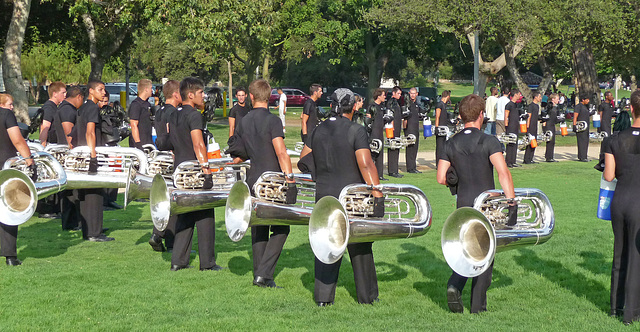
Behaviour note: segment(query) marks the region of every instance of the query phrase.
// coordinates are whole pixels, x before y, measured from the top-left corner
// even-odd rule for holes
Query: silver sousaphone
[[[516,188],[515,193],[518,209],[518,216],[516,226],[507,226],[507,200],[502,190],[489,190],[482,193],[475,199],[473,208],[467,207],[459,208],[450,215],[443,225],[441,243],[444,256],[449,266],[457,273],[466,277],[475,277],[485,272],[493,262],[496,252],[527,246],[545,243],[551,238],[555,225],[554,211],[546,195],[538,189],[528,188]]]

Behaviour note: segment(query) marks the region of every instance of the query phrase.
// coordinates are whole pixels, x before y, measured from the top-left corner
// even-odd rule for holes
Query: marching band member
[[[580,132],[576,132],[577,143],[578,157],[578,161],[584,162],[588,162],[589,131],[589,122],[590,112],[587,106],[589,104],[590,100],[586,93],[580,93],[580,103],[576,106],[574,110],[573,123],[574,133],[576,130],[576,126],[578,121],[583,121],[587,123],[587,128]]]
[[[448,89],[442,92],[440,100],[437,104],[435,110],[435,127],[443,126],[447,126],[449,122],[448,119],[448,115],[446,106],[450,99],[450,95],[451,93]],[[444,144],[446,141],[446,136],[442,136],[436,135],[436,165],[442,156]]]
[[[518,134],[519,128],[519,113],[517,109],[516,103],[522,96],[518,89],[513,89],[510,93],[510,101],[506,104],[505,109],[505,113],[504,122],[505,120],[506,133],[511,134]],[[517,154],[517,143],[508,143],[506,149],[506,156],[505,156],[507,167],[520,167],[520,165],[516,164]]]
[[[387,108],[393,112],[393,137],[400,137],[401,130],[402,124],[402,111],[399,102],[402,95],[402,91],[399,86],[395,86],[392,90],[392,97],[387,104]],[[388,172],[389,176],[398,178],[402,178],[404,176],[399,173],[398,165],[400,149],[394,149],[388,148]]]
[[[480,129],[484,119],[484,101],[478,95],[468,95],[460,103],[460,115],[464,123],[464,129],[448,140],[437,168],[437,182],[447,186],[447,172],[451,166],[456,170],[458,178],[457,191],[457,208],[473,206],[474,199],[483,192],[495,188],[494,183],[493,168],[495,167],[501,186],[505,193],[506,198],[511,199],[515,198],[514,188],[512,178],[502,154],[502,146],[495,136],[484,134]],[[486,311],[486,292],[491,283],[493,264],[482,274],[473,278],[470,309],[471,313]],[[468,278],[453,272],[448,282],[447,295],[449,309],[456,313],[463,313],[461,294]],[[508,225],[515,225],[517,214],[515,202],[511,202]]]
[[[406,168],[408,173],[422,173],[417,168],[417,164],[416,162],[419,144],[420,118],[420,107],[417,100],[418,92],[415,87],[410,89],[409,93],[410,99],[407,106],[410,112],[409,116],[405,121],[405,129],[404,127],[405,136],[412,134],[416,136],[416,140],[415,144],[407,146],[405,155],[406,159]]]
[[[543,122],[543,130],[545,133],[549,130],[552,134],[551,141],[546,142],[545,155],[545,162],[557,162],[554,158],[554,153],[556,133],[556,129],[555,124],[561,121],[565,116],[558,114],[558,107],[559,98],[556,93],[552,93],[549,97],[549,99],[552,105],[548,111],[546,117],[546,121]]]
[[[386,99],[385,91],[379,88],[373,91],[373,102],[369,105],[366,116],[370,119],[371,124],[370,141],[375,139],[379,140],[383,145],[385,140],[384,135],[384,109],[383,104]],[[379,153],[373,153],[372,155],[378,172],[379,180],[388,180],[383,177],[383,163],[384,151],[381,145]]]
[[[535,139],[537,139],[538,129],[538,120],[540,112],[540,105],[542,98],[541,93],[537,91],[532,94],[533,101],[528,107],[527,130],[527,134],[532,136]],[[534,156],[535,152],[535,148],[530,145],[526,146],[523,162],[523,164],[529,164],[538,163],[533,161]]]

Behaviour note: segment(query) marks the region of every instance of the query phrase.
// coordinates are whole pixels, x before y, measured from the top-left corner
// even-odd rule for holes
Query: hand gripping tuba
[[[55,158],[46,152],[37,152],[32,155],[37,167],[38,177],[38,182],[34,183],[28,175],[29,171],[26,165],[25,158],[19,157],[9,158],[4,165],[4,170],[0,171],[0,217],[3,223],[7,225],[19,225],[29,220],[34,213],[37,205],[37,201],[48,196],[56,193],[65,189],[67,182],[66,175],[63,168]]]
[[[530,188],[517,188],[515,192],[518,209],[518,218],[515,226],[506,226],[507,216],[505,211],[507,207],[507,201],[502,190],[488,190],[479,195],[475,200],[473,208],[465,207],[458,209],[448,217],[443,226],[441,242],[443,253],[448,264],[456,273],[466,277],[475,277],[486,271],[493,261],[496,252],[523,246],[542,244],[551,238],[555,224],[554,211],[546,195],[541,190]]]
[[[298,174],[294,176],[298,190],[297,204],[292,205],[284,204],[286,182],[283,174],[276,172],[264,172],[254,185],[255,198],[251,196],[248,185],[244,182],[240,181],[233,185],[226,203],[225,214],[225,223],[228,234],[232,241],[236,242],[241,240],[250,226],[265,225],[307,225],[314,205],[315,189],[315,183],[308,174]]]
[[[166,228],[170,216],[174,215],[203,210],[224,206],[231,188],[238,178],[244,178],[245,170],[250,165],[245,163],[230,165],[225,164],[231,159],[218,159],[208,162],[212,171],[214,186],[210,189],[205,190],[201,189],[193,189],[189,181],[189,187],[181,187],[175,178],[180,178],[184,180],[184,177],[176,175],[183,169],[187,169],[190,172],[194,172],[193,176],[199,177],[200,168],[195,161],[185,161],[178,166],[174,175],[174,187],[161,176],[157,173],[153,179],[149,195],[152,221],[157,228],[162,231]],[[194,168],[195,164],[198,168],[197,173]]]
[[[385,216],[381,218],[375,218],[371,216],[373,212],[373,197],[371,193],[372,187],[364,184],[353,184],[345,187],[342,191],[339,199],[330,196],[326,196],[319,200],[314,209],[309,222],[309,238],[312,249],[316,257],[325,264],[332,264],[340,259],[349,243],[371,242],[378,240],[417,237],[425,234],[431,226],[432,216],[431,208],[428,200],[423,192],[415,186],[403,184],[388,184],[376,186],[385,195]]]

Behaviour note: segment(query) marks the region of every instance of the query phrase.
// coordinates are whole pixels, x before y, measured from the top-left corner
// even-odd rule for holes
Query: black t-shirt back
[[[174,170],[181,162],[189,160],[196,160],[193,143],[191,136],[191,131],[196,130],[204,131],[204,124],[202,114],[190,105],[183,105],[170,115],[169,126],[169,136],[174,149]]]
[[[140,141],[143,145],[146,144],[153,144],[152,135],[152,126],[150,109],[151,105],[147,101],[143,100],[139,97],[138,97],[132,101],[129,110],[129,119],[138,121],[138,126]],[[129,146],[134,147],[134,142],[133,135],[129,135]]]
[[[75,125],[77,116],[77,110],[72,104],[65,100],[61,103],[55,116],[53,124],[56,130],[57,142],[61,144],[66,144],[67,140],[62,125],[63,122],[69,122]]]
[[[17,151],[10,138],[7,130],[13,127],[17,126],[17,122],[16,118],[14,114],[11,110],[4,108],[0,108],[0,165],[3,165],[6,160],[17,155]]]
[[[303,106],[303,113],[309,116],[307,123],[307,134],[310,134],[320,123],[318,116],[317,103],[310,98],[306,100]]]
[[[519,112],[517,108],[517,106],[513,101],[509,101],[506,105],[505,107],[505,111],[507,110],[509,111],[508,124],[506,131],[508,133],[516,133],[516,135],[519,131]]]
[[[87,128],[87,123],[91,122],[95,123],[95,130],[96,146],[103,146],[104,144],[102,138],[101,121],[100,110],[98,106],[91,100],[87,100],[78,110],[78,115],[76,120],[77,132],[77,140],[78,146],[87,146],[86,136]]]
[[[316,168],[316,201],[327,195],[338,197],[342,189],[347,185],[357,183],[365,183],[360,172],[354,152],[360,149],[369,149],[367,133],[364,127],[341,116],[330,118],[321,123],[310,136],[309,142]]]
[[[43,121],[45,120],[50,122],[52,124],[49,129],[47,138],[47,142],[52,143],[56,143],[57,141],[56,129],[53,125],[56,114],[58,110],[58,106],[51,100],[47,100],[42,106],[43,112]]]
[[[535,103],[531,103],[528,107],[528,111],[530,118],[530,125],[527,132],[528,133],[532,135],[536,136],[538,131],[538,127],[539,109],[540,109],[539,105]]]
[[[165,104],[156,112],[154,124],[156,131],[157,136],[159,137],[163,135],[167,134],[167,125],[171,118],[173,113],[177,111],[173,105],[169,104]]]
[[[231,109],[229,115],[230,118],[234,118],[235,120],[234,134],[239,124],[242,120],[243,117],[246,116],[250,109],[245,106],[242,106],[237,103]]]
[[[251,189],[262,173],[269,171],[273,171],[280,172],[281,170],[279,162],[273,146],[272,140],[278,137],[284,137],[282,123],[279,117],[270,113],[268,109],[264,108],[254,108],[244,117],[236,130],[236,134],[241,138],[246,150],[248,156],[251,161],[251,166],[247,172],[247,183]]]
[[[450,140],[446,141],[445,148],[445,152],[442,157],[443,160],[449,161],[456,171],[458,176],[457,207],[472,206],[475,199],[481,192],[491,189],[495,189],[493,173],[493,166],[489,158],[495,153],[502,152],[502,146],[495,136],[485,134],[476,128],[466,128],[453,136]]]

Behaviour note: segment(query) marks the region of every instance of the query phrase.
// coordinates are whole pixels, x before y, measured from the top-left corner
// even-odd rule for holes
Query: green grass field
[[[228,268],[220,272],[200,272],[197,268],[175,272],[170,271],[170,254],[153,252],[147,243],[152,227],[147,203],[135,202],[126,210],[104,212],[105,226],[117,241],[105,243],[82,242],[80,232],[61,231],[60,221],[34,218],[19,227],[18,256],[25,263],[18,267],[0,266],[0,330],[5,331],[40,330],[97,330],[120,331],[143,330],[318,330],[341,331],[400,330],[491,331],[624,330],[622,322],[608,316],[612,233],[609,222],[596,219],[596,206],[600,176],[592,167],[592,163],[564,162],[558,164],[536,164],[512,170],[516,187],[537,187],[547,194],[554,207],[557,227],[552,239],[546,244],[499,253],[496,259],[492,285],[488,293],[488,312],[477,315],[468,314],[470,281],[464,292],[465,314],[451,314],[447,307],[445,292],[450,270],[444,261],[440,246],[440,233],[443,222],[454,209],[455,200],[446,188],[436,183],[434,170],[416,175],[407,173],[401,182],[414,184],[424,190],[433,208],[433,223],[430,231],[422,237],[400,240],[378,241],[373,246],[379,283],[380,302],[373,305],[356,304],[352,271],[347,257],[343,260],[334,307],[317,308],[313,300],[313,256],[308,243],[308,229],[304,226],[293,226],[276,270],[276,282],[285,289],[262,289],[252,285],[252,268],[249,235],[237,243],[231,242],[225,232],[222,208],[216,209],[216,250],[218,263]],[[192,254],[192,265],[198,266],[197,254]]]

